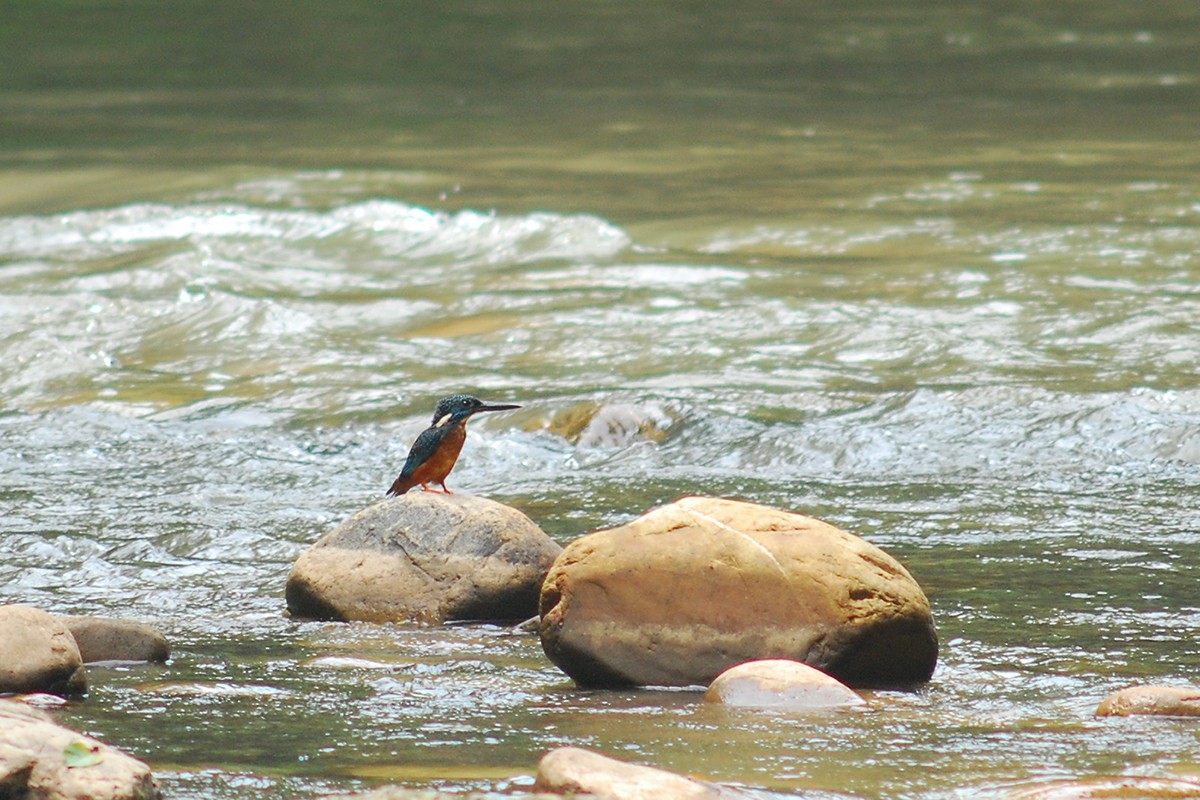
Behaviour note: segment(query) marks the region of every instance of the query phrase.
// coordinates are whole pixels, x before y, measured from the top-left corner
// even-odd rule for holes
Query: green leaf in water
[[[64,748],[63,756],[65,764],[69,767],[86,767],[95,765],[105,760],[99,745],[89,745],[80,739]]]

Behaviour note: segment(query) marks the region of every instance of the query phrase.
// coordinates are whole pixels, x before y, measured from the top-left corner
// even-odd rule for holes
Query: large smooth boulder
[[[52,800],[156,800],[162,796],[147,765],[96,740],[60,726],[47,714],[17,702],[0,700],[0,797]]]
[[[23,693],[42,692],[68,697],[75,697],[84,694],[87,688],[86,675],[78,646],[64,623],[50,613],[27,606],[7,605],[0,607],[0,693]]]
[[[76,641],[84,664],[91,664],[101,662],[149,662],[162,663],[168,660],[170,653],[169,645],[164,635],[152,626],[135,621],[102,617],[74,616],[62,616],[60,618]]]
[[[540,761],[533,790],[575,797],[593,796],[607,800],[730,800],[751,797],[747,793],[655,768],[625,763],[582,748],[564,747],[549,751]]]
[[[416,491],[385,500],[352,516],[299,557],[288,579],[286,593],[288,609],[296,617],[339,620],[443,622],[449,620],[524,620],[536,614],[540,584],[561,548],[522,512],[491,500],[465,495]]]
[[[937,638],[927,597],[909,573],[894,558],[860,538],[819,520],[746,502],[688,496],[650,512],[624,526],[589,534],[571,543],[556,560],[542,588],[539,630],[546,655],[581,686],[707,685],[724,670],[743,661],[780,658],[804,662],[851,686],[908,687],[927,682],[937,662]]]
[[[1150,685],[1133,687],[1112,693],[1101,702],[1096,711],[1097,716],[1121,716],[1144,715],[1175,716],[1200,716],[1200,688],[1192,688]]]
[[[705,693],[705,702],[740,708],[767,708],[796,711],[862,706],[866,703],[856,692],[830,676],[804,663],[783,659],[767,659],[742,663],[730,668],[716,677]]]

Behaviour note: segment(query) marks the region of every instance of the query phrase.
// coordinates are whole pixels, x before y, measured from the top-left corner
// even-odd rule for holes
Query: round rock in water
[[[546,655],[581,686],[706,685],[726,669],[743,661],[780,658],[804,662],[851,686],[908,687],[927,682],[937,661],[937,638],[927,597],[909,573],[894,558],[860,538],[819,520],[746,502],[690,496],[650,512],[624,526],[587,535],[571,543],[556,560],[542,588],[539,630]]]
[[[733,707],[754,708],[768,708],[797,711],[816,709],[862,706],[865,702],[856,692],[830,676],[801,662],[782,659],[767,659],[739,664],[721,673],[710,685],[704,697],[704,701]]]
[[[75,639],[84,663],[113,662],[147,662],[162,663],[168,660],[170,653],[168,642],[163,634],[151,626],[135,621],[101,617],[75,616],[64,616],[60,618]]]
[[[1200,688],[1194,688],[1163,686],[1138,686],[1116,692],[1103,699],[1096,711],[1097,716],[1122,716],[1145,715],[1174,716],[1200,716]]]
[[[286,590],[288,609],[296,617],[339,620],[443,622],[449,620],[524,620],[536,614],[540,584],[561,548],[521,511],[484,498],[417,491],[383,501],[354,515],[300,556],[289,577]]]
[[[78,646],[64,623],[50,613],[27,606],[9,605],[0,607],[0,693],[22,693],[43,692],[70,698],[84,694],[87,688],[86,675]]]

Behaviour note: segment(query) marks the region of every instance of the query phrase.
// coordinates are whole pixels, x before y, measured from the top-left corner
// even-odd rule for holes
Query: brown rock
[[[748,662],[734,666],[718,675],[709,687],[704,697],[705,701],[729,706],[797,710],[858,706],[864,705],[863,699],[851,689],[830,676],[801,662],[781,659],[770,659]]]
[[[747,793],[650,767],[629,764],[581,748],[563,747],[548,752],[539,763],[534,790],[577,797],[581,795],[594,796],[608,800],[730,800],[748,797]]]
[[[0,796],[49,800],[157,800],[161,797],[148,766],[96,740],[57,725],[49,715],[17,702],[0,700],[0,787],[5,787],[5,779],[17,788],[13,793]]]
[[[43,692],[68,697],[80,696],[86,692],[87,684],[81,656],[75,641],[64,624],[48,612],[21,605],[0,606],[0,693],[20,693]]]
[[[163,634],[146,624],[133,621],[101,617],[64,616],[59,619],[65,624],[77,643],[84,663],[120,661],[127,662],[166,662],[170,655],[170,648]]]
[[[1100,716],[1159,715],[1168,716],[1200,716],[1200,688],[1187,688],[1164,686],[1141,686],[1118,691],[1105,698],[1098,706],[1096,714]]]
[[[323,800],[491,800],[497,796],[493,793],[477,793],[473,792],[465,794],[457,791],[442,791],[430,789],[416,789],[397,786],[386,786],[373,790],[341,795],[322,795]],[[558,795],[536,794],[538,795],[520,794],[520,800],[557,800]],[[576,794],[572,800],[591,800],[594,796]]]
[[[446,495],[419,491],[388,499],[354,515],[299,557],[288,580],[286,594],[289,611],[299,617],[342,620],[442,622],[448,620],[524,620],[536,614],[540,582],[561,548],[520,511],[490,500],[459,494]]]
[[[1153,798],[1200,798],[1200,782],[1188,779],[1160,778],[1137,776],[1111,776],[1078,781],[1054,781],[1018,789],[1006,796],[1007,800],[1100,800],[1104,798],[1116,798],[1146,800]]]
[[[911,686],[929,680],[937,660],[937,640],[928,600],[909,573],[893,558],[860,538],[815,519],[749,503],[713,498],[687,497],[650,512],[624,526],[587,535],[571,543],[556,560],[542,587],[540,631],[545,654],[581,686],[706,685],[728,667],[749,660],[780,658],[803,661],[852,686]]]

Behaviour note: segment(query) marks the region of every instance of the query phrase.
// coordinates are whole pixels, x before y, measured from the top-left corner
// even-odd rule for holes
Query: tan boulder
[[[585,796],[614,800],[731,800],[751,797],[747,793],[651,767],[630,764],[580,748],[564,747],[550,751],[540,760],[533,790],[576,797]]]
[[[542,587],[539,630],[546,655],[581,686],[706,685],[728,667],[749,660],[780,658],[802,661],[852,686],[912,686],[929,680],[937,661],[937,638],[927,598],[910,574],[892,557],[858,537],[816,519],[750,503],[715,498],[687,497],[649,512],[623,527],[595,532],[571,543],[556,560]]]
[[[286,585],[287,609],[297,617],[342,620],[443,622],[449,620],[524,620],[536,614],[539,588],[544,575],[561,548],[522,512],[491,500],[459,494],[448,495],[419,491],[387,499],[358,513],[321,539],[297,559]]]
[[[0,700],[0,787],[11,791],[0,796],[54,800],[156,800],[162,796],[147,765],[96,740],[60,726],[47,714],[17,702]]]
[[[83,662],[76,642],[63,622],[48,612],[22,605],[0,606],[0,693],[20,693],[43,692],[68,697],[80,696],[86,692],[87,685]]]
[[[1200,688],[1188,688],[1165,686],[1138,686],[1115,692],[1104,699],[1099,705],[1095,713],[1100,716],[1159,715],[1166,716],[1200,716]]]
[[[84,663],[111,662],[148,662],[163,663],[169,659],[170,649],[166,639],[161,632],[146,624],[134,621],[102,617],[74,616],[59,616],[77,643]]]
[[[782,659],[766,659],[739,664],[721,673],[710,685],[704,697],[706,702],[738,707],[798,710],[860,706],[865,702],[856,692],[830,676],[801,662]]]

